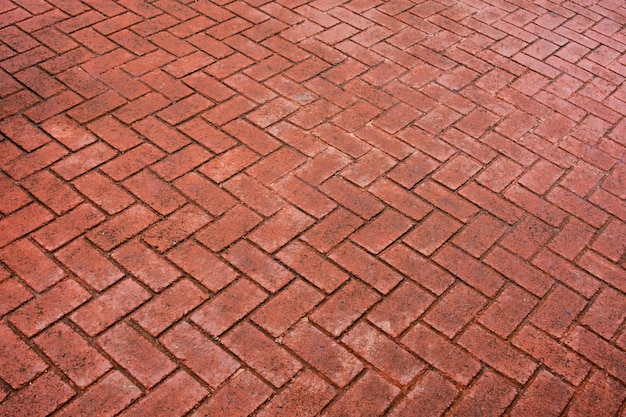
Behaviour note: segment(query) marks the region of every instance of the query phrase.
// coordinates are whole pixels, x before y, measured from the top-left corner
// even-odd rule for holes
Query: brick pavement
[[[152,0],[0,0],[0,417],[45,416],[461,416],[626,416],[626,28],[626,6],[622,0]]]

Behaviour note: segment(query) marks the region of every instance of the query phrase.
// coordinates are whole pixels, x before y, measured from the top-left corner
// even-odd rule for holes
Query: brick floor
[[[626,3],[615,0],[0,0],[0,417],[45,416],[440,416],[626,416]]]

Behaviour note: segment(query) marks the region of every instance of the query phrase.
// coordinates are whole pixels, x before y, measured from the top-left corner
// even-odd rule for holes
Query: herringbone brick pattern
[[[45,416],[451,416],[626,416],[626,3],[615,0],[0,0],[0,417]]]

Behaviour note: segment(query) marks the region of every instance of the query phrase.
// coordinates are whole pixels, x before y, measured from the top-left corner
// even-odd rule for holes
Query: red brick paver
[[[626,416],[626,4],[619,0],[0,0],[0,417],[50,416],[421,416]]]

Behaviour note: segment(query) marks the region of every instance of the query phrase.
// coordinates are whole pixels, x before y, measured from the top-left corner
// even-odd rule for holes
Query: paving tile
[[[69,416],[193,415],[250,416],[560,415],[623,414],[626,285],[625,122],[623,7],[617,2],[427,2],[364,0],[222,1],[0,0],[0,319],[0,415]]]

